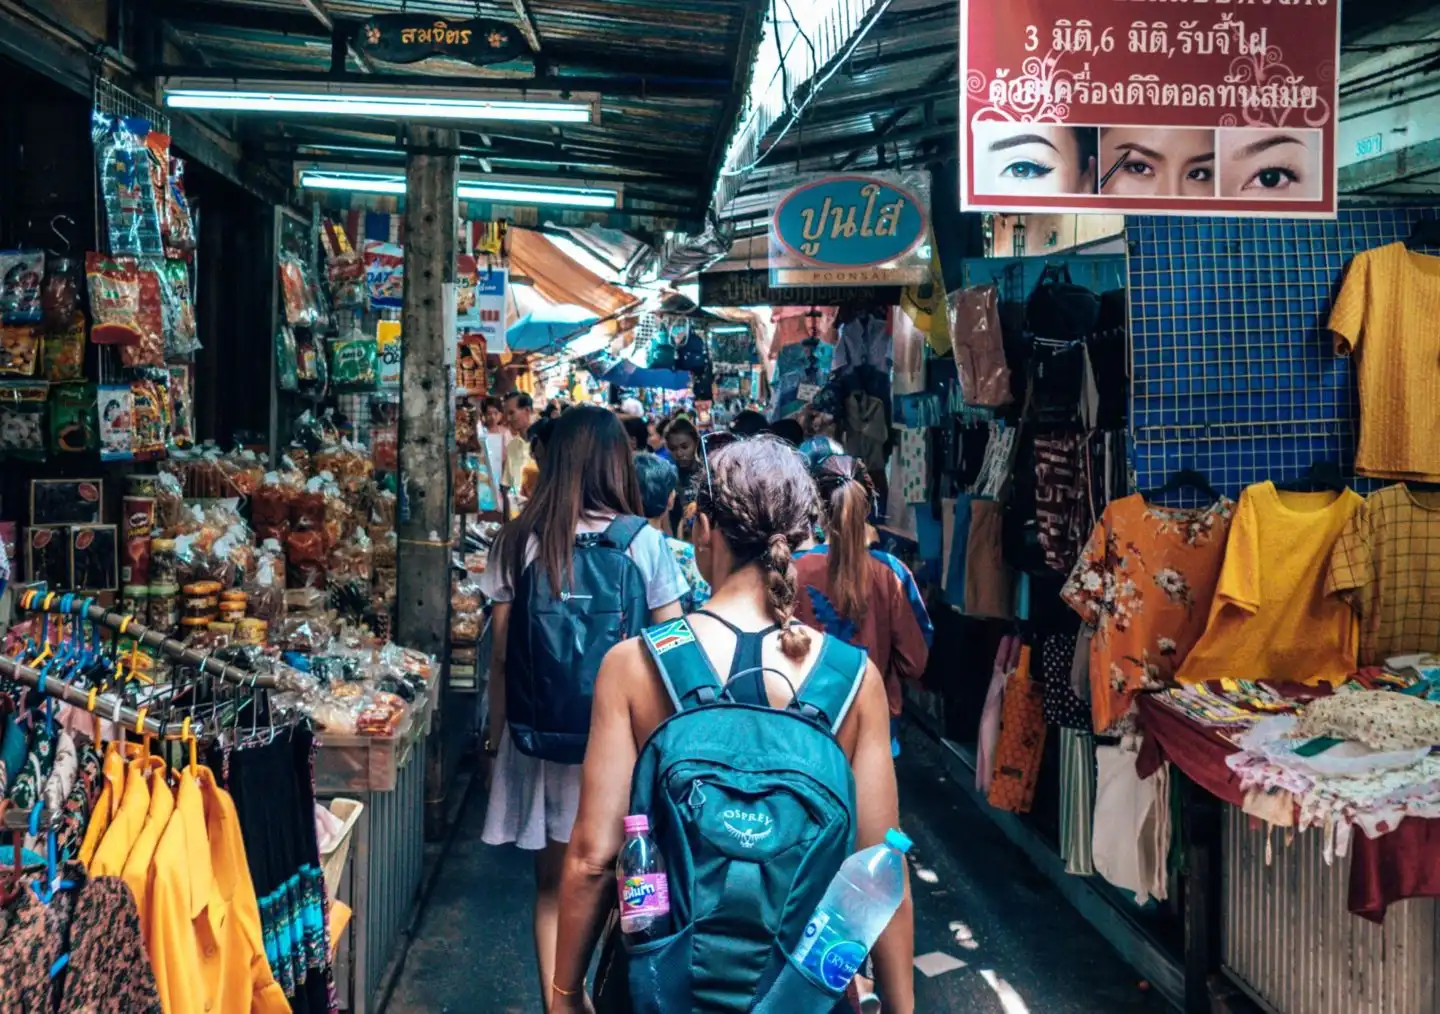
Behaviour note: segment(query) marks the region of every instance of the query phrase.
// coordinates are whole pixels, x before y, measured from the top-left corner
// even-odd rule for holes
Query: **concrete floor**
[[[916,868],[934,871],[933,884],[915,875],[917,955],[944,951],[965,966],[930,979],[917,972],[917,1010],[923,1014],[1123,1014],[1172,1010],[1159,995],[1141,988],[1136,976],[974,806],[950,787],[938,785],[939,773],[905,757],[899,767],[904,827],[914,837]],[[477,789],[460,816],[460,825],[390,1003],[387,1014],[542,1014],[531,939],[529,860],[515,849],[490,848],[479,842],[486,799]]]

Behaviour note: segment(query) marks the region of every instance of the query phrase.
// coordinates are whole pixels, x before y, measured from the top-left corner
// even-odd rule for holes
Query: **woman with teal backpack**
[[[734,443],[701,460],[693,541],[701,571],[715,590],[705,609],[651,628],[607,653],[596,681],[589,747],[583,768],[579,810],[562,871],[559,934],[550,1013],[600,1010],[610,1014],[743,1014],[756,1008],[798,1014],[846,1009],[842,983],[814,984],[789,961],[834,873],[850,853],[880,843],[898,822],[897,791],[884,682],[863,651],[794,621],[796,577],[791,554],[809,539],[821,508],[804,459],[795,449],[769,436]],[[624,818],[643,814],[668,871],[669,915],[658,938],[622,940],[612,932],[597,975],[595,1007],[586,992],[585,976],[616,892],[615,863],[625,841]],[[907,887],[905,901],[872,951],[886,1014],[913,1014],[913,912]]]

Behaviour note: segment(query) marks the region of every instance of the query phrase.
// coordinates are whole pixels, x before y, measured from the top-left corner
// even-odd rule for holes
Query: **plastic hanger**
[[[1171,474],[1164,485],[1156,489],[1141,492],[1141,497],[1147,501],[1151,501],[1172,493],[1188,489],[1197,491],[1210,498],[1212,502],[1220,499],[1221,495],[1209,482],[1208,478],[1203,473],[1193,469],[1181,469]]]
[[[1414,250],[1421,247],[1435,247],[1440,246],[1440,220],[1432,218],[1419,218],[1413,223],[1411,231],[1405,242],[1407,250]]]
[[[1276,484],[1278,490],[1298,492],[1311,491],[1324,491],[1343,492],[1348,485],[1337,463],[1327,460],[1316,460],[1301,476]]]

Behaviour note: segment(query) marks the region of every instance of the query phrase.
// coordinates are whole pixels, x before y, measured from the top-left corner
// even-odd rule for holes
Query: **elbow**
[[[619,850],[605,847],[597,842],[587,840],[584,836],[573,837],[566,851],[565,862],[566,876],[582,882],[597,882],[613,877]]]

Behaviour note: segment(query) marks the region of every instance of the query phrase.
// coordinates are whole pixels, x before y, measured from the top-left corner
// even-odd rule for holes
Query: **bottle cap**
[[[886,832],[885,842],[888,846],[903,854],[908,853],[913,844],[912,840],[902,832],[897,829],[891,829]]]
[[[631,836],[645,834],[649,832],[649,825],[648,816],[642,814],[638,815],[629,815],[624,818],[624,830],[626,834]]]

